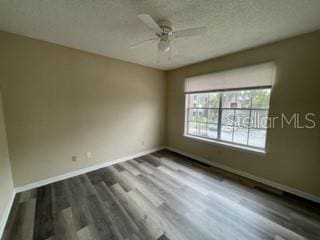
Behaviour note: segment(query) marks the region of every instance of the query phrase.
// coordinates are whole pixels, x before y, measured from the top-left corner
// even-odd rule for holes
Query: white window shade
[[[233,89],[250,88],[257,87],[272,86],[274,82],[275,74],[275,64],[272,62],[257,65],[239,68],[237,69],[224,71],[203,75],[192,77],[185,79],[185,92],[188,93],[194,92],[215,91],[229,89]]]

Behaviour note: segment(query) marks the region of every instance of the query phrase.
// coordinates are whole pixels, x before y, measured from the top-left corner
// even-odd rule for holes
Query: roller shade
[[[185,79],[185,93],[198,92],[211,91],[215,91],[229,89],[236,89],[256,87],[271,86],[273,85],[275,76],[275,63],[271,62],[266,63],[225,71],[192,77]]]

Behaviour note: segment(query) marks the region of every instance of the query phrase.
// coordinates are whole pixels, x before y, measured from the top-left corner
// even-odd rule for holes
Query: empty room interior
[[[320,240],[320,0],[192,0],[188,1],[166,0],[28,0],[0,0],[0,240],[7,240],[258,240]]]

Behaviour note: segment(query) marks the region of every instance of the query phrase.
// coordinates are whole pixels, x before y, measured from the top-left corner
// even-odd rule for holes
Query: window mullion
[[[219,98],[219,105],[218,120],[218,127],[217,138],[220,139],[221,139],[221,129],[222,125],[221,127],[222,123],[221,124],[222,120],[222,93],[218,94],[220,95]]]
[[[190,95],[186,95],[186,100],[187,108],[186,108],[187,110],[185,124],[187,124],[186,131],[188,135],[190,133],[189,126],[189,112],[190,110],[189,105],[189,101]]]
[[[234,109],[233,115],[234,113],[233,120],[233,125],[232,128],[233,126],[232,139],[232,143],[234,140],[234,134],[235,128],[235,124],[236,110]]]
[[[250,105],[249,120],[248,130],[247,139],[247,145],[249,145],[250,132],[251,122],[252,118],[251,120],[252,112],[252,94],[250,97]]]
[[[248,128],[247,141],[247,145],[249,145],[250,129],[251,121],[252,109],[250,109],[249,116],[249,123]]]
[[[236,109],[235,107],[233,114],[234,114],[233,119],[233,127],[232,138],[232,142],[234,142],[234,138],[235,124],[236,113]],[[237,108],[237,103],[238,93],[237,91],[235,97],[236,106]]]

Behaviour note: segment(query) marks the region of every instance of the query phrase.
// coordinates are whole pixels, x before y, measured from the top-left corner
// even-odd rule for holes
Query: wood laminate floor
[[[55,183],[33,190],[17,194],[2,240],[51,240],[66,239],[71,240],[106,239],[164,240],[168,239],[173,240],[242,239],[246,240],[269,239],[283,240],[300,239],[320,239],[320,213],[319,206],[287,195],[281,196],[247,186],[233,180],[212,167],[204,165],[168,151],[162,151]]]

